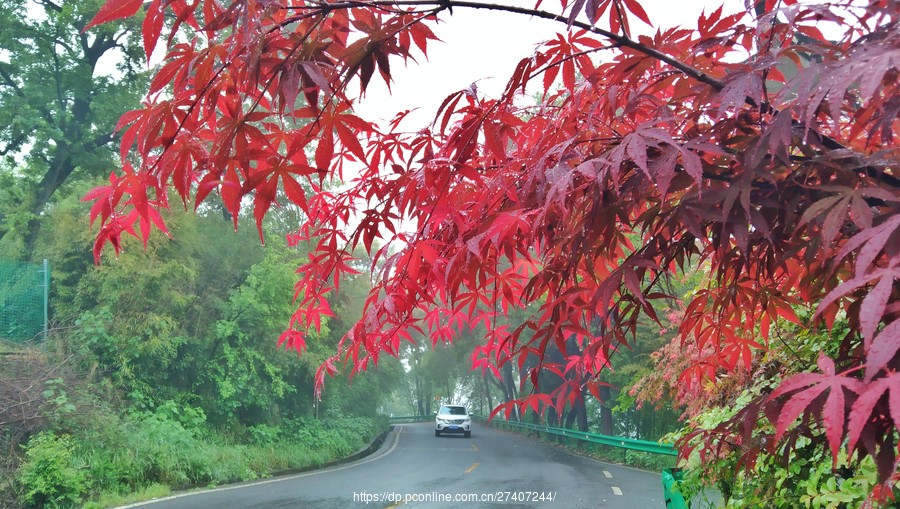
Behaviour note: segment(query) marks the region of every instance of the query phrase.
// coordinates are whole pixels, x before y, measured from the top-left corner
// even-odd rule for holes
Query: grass
[[[588,456],[595,459],[649,471],[660,472],[665,468],[672,468],[676,466],[676,457],[672,456],[635,451],[596,444],[587,443],[574,445],[570,444],[555,444],[573,453]]]
[[[270,427],[267,435],[251,443],[235,443],[222,436],[185,428],[181,423],[155,414],[124,416],[109,415],[72,435],[40,434],[29,442],[26,460],[19,472],[20,493],[29,493],[28,500],[22,499],[23,504],[68,507],[82,506],[96,509],[119,506],[165,496],[174,490],[213,486],[268,477],[282,472],[315,468],[345,458],[365,445],[386,427],[381,420],[362,418],[340,418],[329,420],[299,419],[280,428]]]
[[[154,483],[128,494],[108,493],[101,493],[96,501],[89,502],[85,504],[84,509],[99,509],[117,507],[126,505],[142,501],[165,497],[171,493],[171,489],[166,485]]]

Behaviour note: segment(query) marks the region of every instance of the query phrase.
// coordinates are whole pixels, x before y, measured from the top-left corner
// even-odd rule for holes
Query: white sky
[[[359,116],[385,124],[398,112],[415,109],[403,124],[406,129],[416,130],[429,124],[444,98],[477,81],[480,93],[490,97],[498,97],[519,61],[532,55],[541,42],[554,38],[557,32],[564,32],[566,28],[563,23],[511,13],[456,7],[452,16],[445,12],[440,15],[441,23],[431,28],[442,41],[429,41],[428,59],[420,58],[405,69],[397,58],[391,58],[393,80],[391,94],[377,72],[373,77],[366,95],[354,108]],[[695,28],[700,12],[711,12],[725,2],[724,15],[744,10],[743,0],[639,0],[656,28],[669,28],[676,25]],[[481,0],[485,3],[496,3],[532,8],[537,0]],[[116,57],[111,56],[97,68],[97,74],[114,74]],[[559,0],[544,0],[539,9],[561,14]],[[648,27],[633,17],[632,34],[652,32]],[[164,40],[160,40],[152,60],[155,64],[162,57]]]
[[[539,43],[554,38],[556,32],[564,32],[566,28],[562,23],[510,13],[481,10],[456,8],[452,16],[442,13],[442,23],[432,29],[443,42],[429,41],[429,60],[419,59],[419,64],[410,61],[410,67],[403,69],[395,58],[391,63],[394,81],[390,95],[377,72],[370,83],[366,96],[354,108],[359,115],[368,120],[390,120],[395,113],[408,109],[420,108],[408,117],[403,125],[408,129],[416,130],[430,123],[444,98],[476,81],[480,92],[491,97],[498,97],[519,61],[525,57],[531,56]],[[705,10],[708,14],[723,3],[698,0],[641,0],[642,4],[650,19],[658,28],[668,28],[677,25],[695,29],[699,14]],[[743,9],[743,0],[725,0],[724,14],[731,14]],[[533,7],[536,0],[498,0],[497,3]],[[545,0],[540,9],[552,12],[559,12],[559,0]],[[650,30],[638,21],[632,28],[635,32]]]

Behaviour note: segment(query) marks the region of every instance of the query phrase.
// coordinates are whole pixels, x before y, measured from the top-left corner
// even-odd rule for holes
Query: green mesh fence
[[[0,339],[15,342],[22,342],[41,339],[46,331],[48,286],[49,282],[49,271],[46,260],[43,266],[0,259]]]

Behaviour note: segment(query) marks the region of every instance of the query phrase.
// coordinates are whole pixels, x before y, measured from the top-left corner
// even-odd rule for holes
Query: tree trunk
[[[513,375],[511,363],[507,362],[502,368],[505,402],[509,402],[516,399],[516,392],[515,381]],[[511,415],[513,416],[515,421],[520,421],[520,416],[517,407],[514,407]]]
[[[600,434],[613,435],[613,424],[612,413],[610,404],[611,394],[610,388],[602,384],[599,389],[599,394],[601,399],[600,416]]]
[[[482,377],[482,381],[484,389],[484,394],[486,398],[487,402],[488,413],[492,412],[494,408],[493,400],[490,389],[490,385],[483,375]]]
[[[565,427],[570,429],[577,420],[579,430],[585,432],[589,431],[585,402],[583,397],[583,393],[579,391],[576,396],[575,401],[567,416]]]
[[[423,403],[423,396],[421,388],[421,383],[420,379],[418,375],[415,376],[416,396],[417,402],[419,415],[427,415]]]

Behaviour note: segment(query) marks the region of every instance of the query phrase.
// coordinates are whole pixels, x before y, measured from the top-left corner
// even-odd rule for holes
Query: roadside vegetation
[[[0,416],[3,457],[0,507],[106,507],[179,489],[255,479],[286,470],[320,466],[350,455],[387,428],[387,420],[377,412],[402,374],[397,360],[348,384],[336,379],[317,401],[312,390],[317,362],[341,335],[342,320],[334,317],[310,343],[304,357],[276,345],[279,336],[292,311],[293,259],[302,248],[281,245],[274,239],[263,248],[253,232],[235,232],[219,213],[174,213],[177,240],[157,239],[145,248],[137,242],[127,244],[118,259],[96,267],[87,255],[90,243],[85,205],[66,199],[45,216],[34,254],[50,259],[53,270],[53,328],[48,341],[37,344],[5,344],[0,369]],[[366,286],[363,280],[351,283],[335,302],[344,318],[354,313],[353,285]]]
[[[312,388],[316,369],[359,313],[359,301],[370,286],[366,278],[351,278],[332,302],[337,312],[323,322],[319,333],[308,338],[306,356],[277,345],[292,313],[296,260],[307,255],[306,245],[287,247],[283,237],[299,225],[299,209],[285,201],[265,222],[266,246],[252,227],[236,230],[221,206],[203,205],[195,213],[179,208],[165,219],[173,225],[173,239],[159,238],[147,243],[125,241],[122,253],[95,265],[88,203],[81,200],[115,165],[116,144],[122,133],[113,128],[122,113],[137,106],[148,81],[141,47],[140,20],[123,20],[86,35],[81,31],[102,5],[102,0],[47,2],[11,0],[0,5],[0,209],[0,257],[7,261],[36,262],[47,259],[51,268],[50,331],[47,341],[8,342],[0,330],[0,507],[108,507],[166,494],[172,490],[266,477],[284,470],[314,467],[348,456],[385,429],[388,421],[377,413],[401,375],[399,361],[385,361],[377,373],[333,382],[317,399]]]

